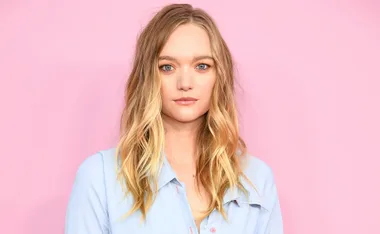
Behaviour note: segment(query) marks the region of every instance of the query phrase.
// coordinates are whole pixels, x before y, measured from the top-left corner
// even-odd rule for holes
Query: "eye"
[[[201,70],[207,70],[210,66],[207,64],[202,63],[198,65],[197,65],[196,69]]]
[[[172,65],[166,64],[164,65],[163,65],[159,67],[160,69],[161,70],[165,72],[169,72],[175,69],[174,68]]]

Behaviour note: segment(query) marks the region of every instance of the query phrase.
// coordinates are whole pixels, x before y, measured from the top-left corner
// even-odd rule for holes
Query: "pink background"
[[[235,58],[239,71],[238,77],[242,89],[238,89],[242,135],[247,141],[250,152],[266,161],[274,169],[283,210],[285,232],[291,234],[318,234],[322,233],[369,234],[380,233],[380,43],[380,5],[378,1],[281,0],[261,1],[194,1],[190,2],[205,9],[215,18]],[[77,167],[85,158],[98,150],[113,147],[116,142],[125,81],[130,68],[132,54],[137,34],[154,12],[170,1],[77,1],[71,0],[9,1],[1,0],[0,5],[0,104],[1,108],[0,123],[1,158],[0,171],[1,188],[0,211],[1,233],[55,234],[63,233],[65,210]]]

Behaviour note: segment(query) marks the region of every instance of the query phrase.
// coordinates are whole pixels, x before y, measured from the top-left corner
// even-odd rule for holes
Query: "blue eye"
[[[197,67],[197,69],[202,70],[207,70],[209,67],[209,65],[205,64],[201,63],[203,64],[199,64]]]
[[[170,65],[164,65],[160,66],[160,69],[166,72],[171,71],[175,68],[174,67]]]

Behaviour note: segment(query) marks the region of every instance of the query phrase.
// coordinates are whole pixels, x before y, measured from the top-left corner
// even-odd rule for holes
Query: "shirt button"
[[[216,232],[216,228],[214,227],[213,226],[210,230],[211,233],[215,233]]]

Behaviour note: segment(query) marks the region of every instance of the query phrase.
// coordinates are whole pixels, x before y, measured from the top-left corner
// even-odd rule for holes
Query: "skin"
[[[181,182],[185,183],[187,196],[192,212],[194,218],[199,230],[201,220],[197,218],[207,207],[209,200],[205,193],[203,188],[197,188],[197,184],[193,176],[195,173],[195,165],[196,159],[194,155],[196,144],[195,140],[198,128],[209,108],[211,95],[216,79],[216,74],[212,57],[210,42],[207,32],[198,26],[193,24],[186,24],[178,27],[170,36],[159,56],[159,64],[160,76],[162,84],[161,88],[162,104],[163,102],[162,115],[165,131],[165,152],[170,163]],[[192,97],[198,99],[192,105],[179,105],[175,100],[182,97]]]

